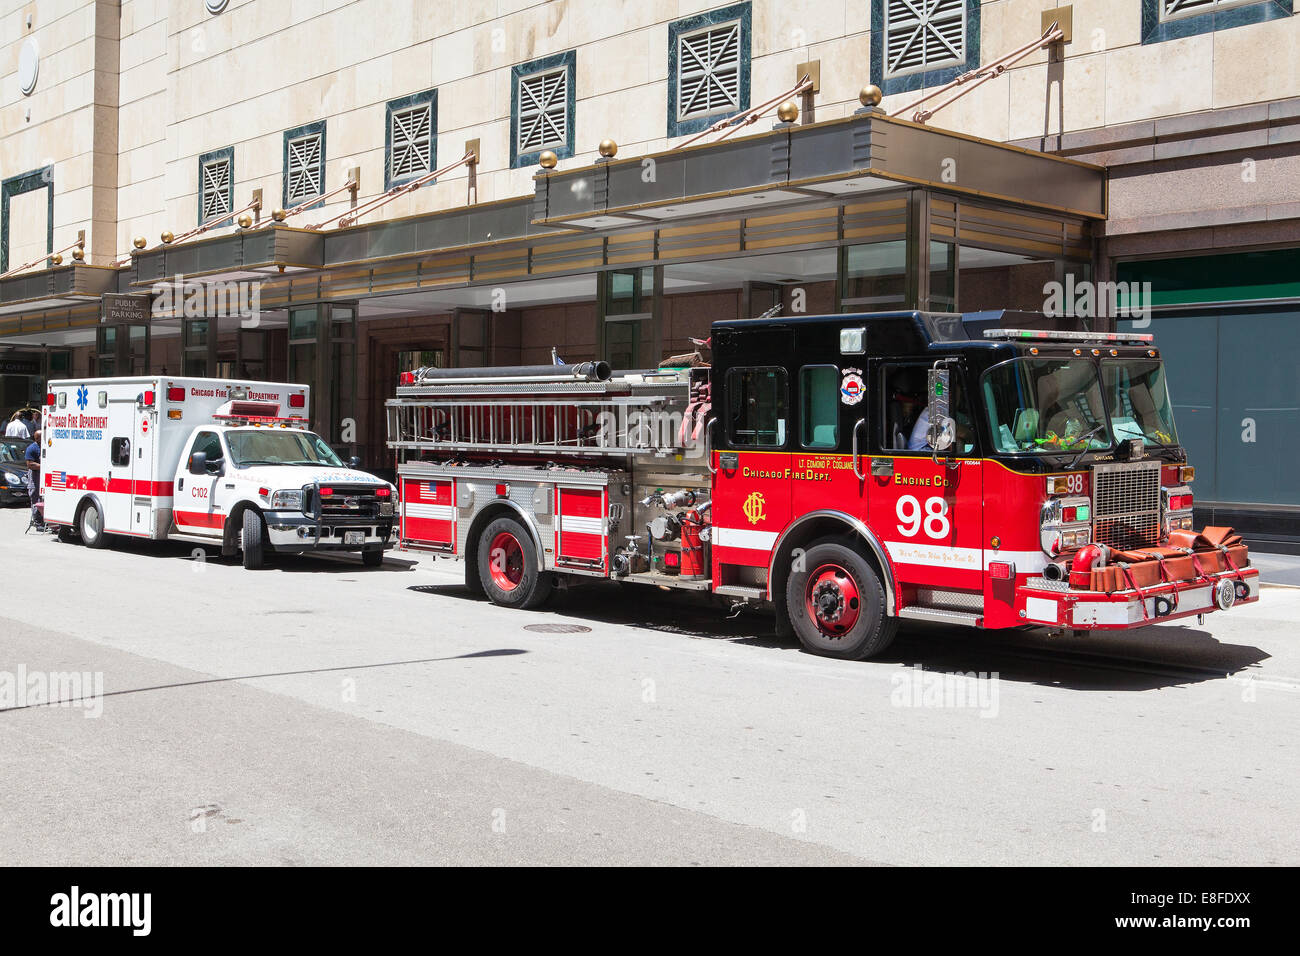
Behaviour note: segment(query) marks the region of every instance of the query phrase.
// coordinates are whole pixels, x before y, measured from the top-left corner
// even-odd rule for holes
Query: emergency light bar
[[[1093,342],[1150,343],[1154,341],[1154,336],[1149,334],[1110,332],[1086,332],[1055,330],[989,329],[984,331],[984,338],[1036,340],[1082,341]]]

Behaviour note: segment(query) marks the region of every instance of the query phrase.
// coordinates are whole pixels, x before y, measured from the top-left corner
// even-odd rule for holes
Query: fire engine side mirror
[[[188,467],[189,472],[193,475],[202,476],[206,474],[207,456],[205,452],[193,452],[190,457]]]
[[[955,442],[956,425],[950,414],[949,396],[950,392],[950,370],[944,366],[929,369],[928,376],[928,423],[927,442],[936,453],[948,450]]]

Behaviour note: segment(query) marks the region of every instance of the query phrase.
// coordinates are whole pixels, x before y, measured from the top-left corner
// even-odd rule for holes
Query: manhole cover
[[[592,631],[590,627],[578,624],[552,623],[545,623],[543,624],[535,624],[525,625],[524,629],[528,631],[540,633],[584,633]]]

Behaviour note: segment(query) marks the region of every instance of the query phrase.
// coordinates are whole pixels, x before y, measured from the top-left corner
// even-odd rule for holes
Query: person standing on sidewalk
[[[38,530],[44,531],[43,513],[39,507],[40,495],[40,463],[41,455],[40,442],[41,432],[39,428],[33,435],[33,441],[28,446],[25,453],[27,470],[25,477],[33,521]]]

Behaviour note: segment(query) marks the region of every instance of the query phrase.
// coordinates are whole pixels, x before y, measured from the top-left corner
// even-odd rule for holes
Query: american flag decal
[[[67,473],[64,471],[51,471],[49,475],[48,487],[52,490],[66,490],[67,486]]]

